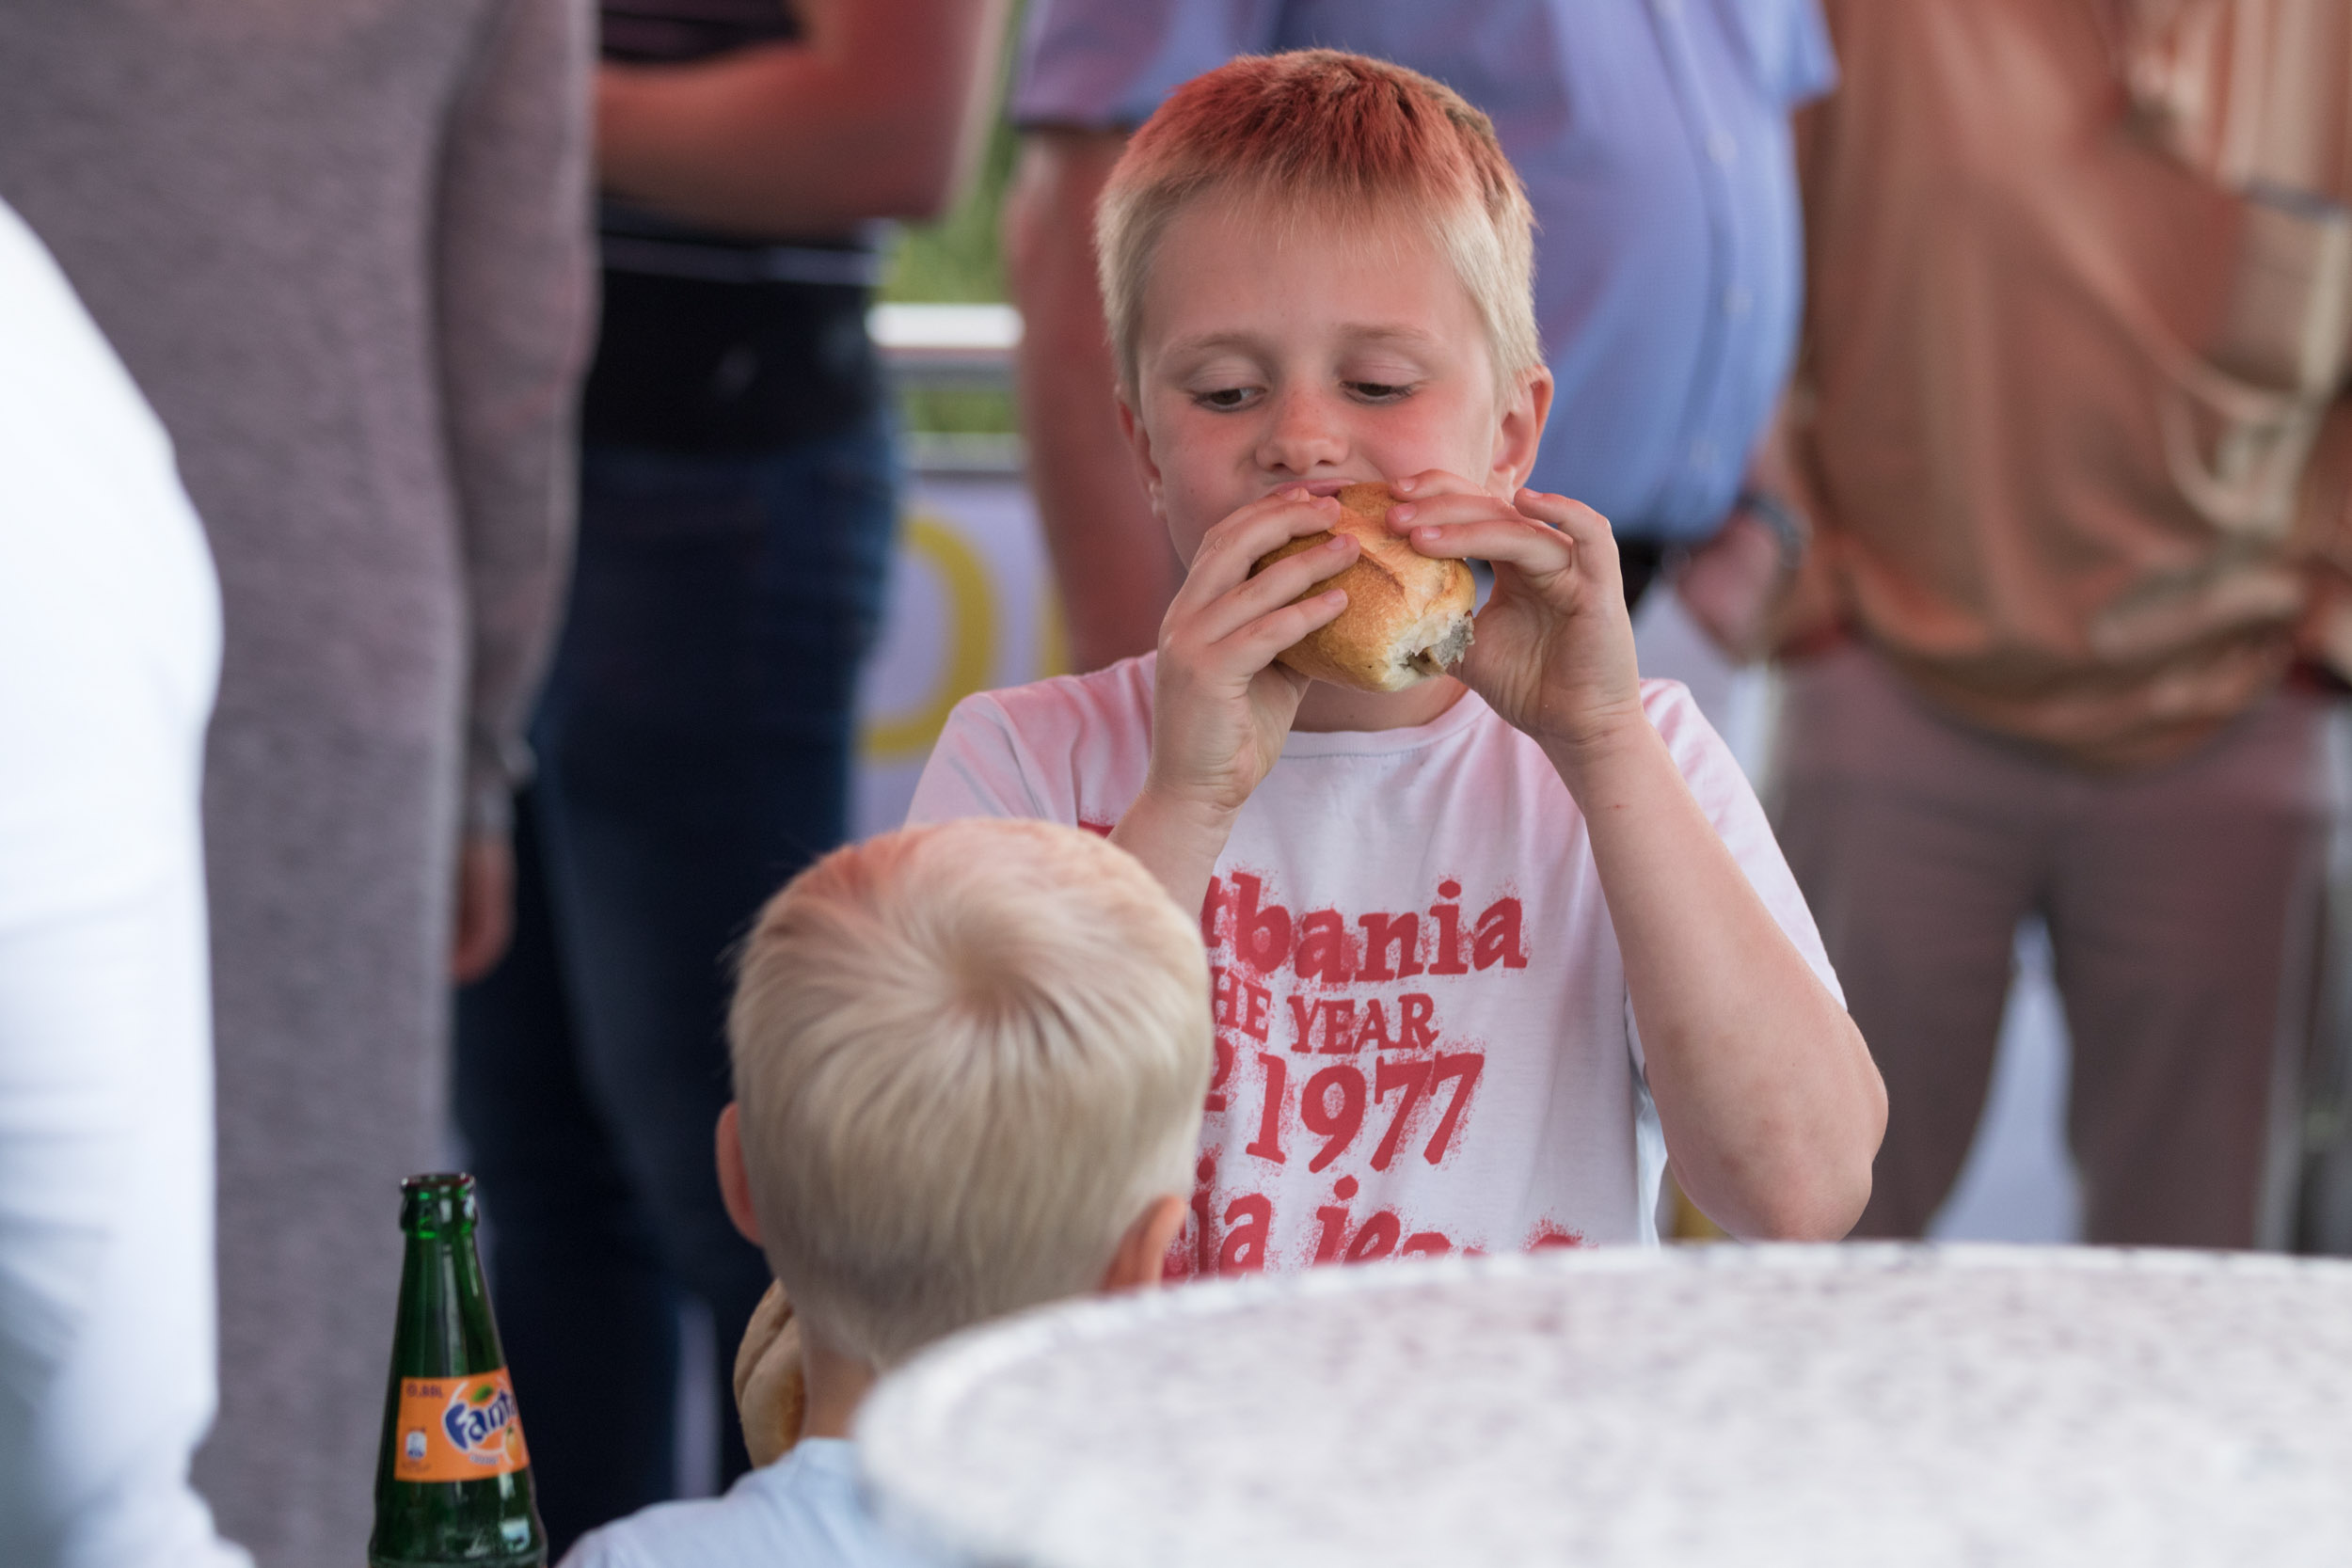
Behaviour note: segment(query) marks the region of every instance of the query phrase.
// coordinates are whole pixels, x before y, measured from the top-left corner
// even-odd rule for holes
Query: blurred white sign
[[[863,681],[860,759],[852,797],[852,833],[860,838],[900,825],[929,752],[956,702],[974,691],[1034,681],[1067,667],[1049,564],[1027,489],[1017,473],[920,476],[911,484],[893,565],[882,630]]]

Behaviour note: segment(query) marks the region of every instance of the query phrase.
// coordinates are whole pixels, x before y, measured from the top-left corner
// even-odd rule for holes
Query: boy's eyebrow
[[[1439,341],[1438,335],[1421,326],[1404,323],[1348,324],[1339,329],[1339,336],[1352,346],[1392,341],[1414,345],[1436,345]],[[1162,353],[1170,358],[1228,350],[1252,351],[1263,346],[1263,335],[1246,331],[1220,331],[1199,334],[1171,342]]]
[[[1232,349],[1247,351],[1256,348],[1262,341],[1256,334],[1228,331],[1200,334],[1169,343],[1164,352],[1165,356],[1189,356]]]
[[[1404,323],[1390,324],[1352,324],[1341,328],[1341,336],[1354,342],[1400,341],[1411,343],[1435,344],[1439,341],[1438,335],[1422,326]]]

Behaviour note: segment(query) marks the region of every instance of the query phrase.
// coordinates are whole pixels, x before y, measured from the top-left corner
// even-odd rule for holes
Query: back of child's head
[[[1478,309],[1500,379],[1507,383],[1543,364],[1532,300],[1533,215],[1522,187],[1485,115],[1441,83],[1390,62],[1316,48],[1267,56],[1242,56],[1179,87],[1135,134],[1106,183],[1095,219],[1098,261],[1109,332],[1122,388],[1134,397],[1143,298],[1158,240],[1182,208],[1212,194],[1240,197],[1275,221],[1359,231],[1372,221],[1401,217],[1421,228],[1447,259]]]
[[[937,1337],[993,1316],[1097,1288],[1127,1231],[1157,1196],[1188,1195],[1214,1046],[1205,959],[1197,928],[1134,859],[1092,833],[1032,820],[969,820],[904,830],[835,851],[797,877],[768,905],[745,946],[729,1026],[745,1163],[770,1261],[810,1331],[835,1349],[886,1368]]]

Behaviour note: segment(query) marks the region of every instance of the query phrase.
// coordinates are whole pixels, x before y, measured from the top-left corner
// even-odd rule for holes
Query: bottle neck
[[[472,1233],[469,1230],[460,1236],[410,1236],[405,1246],[394,1346],[396,1374],[410,1377],[438,1377],[494,1370],[504,1364]]]

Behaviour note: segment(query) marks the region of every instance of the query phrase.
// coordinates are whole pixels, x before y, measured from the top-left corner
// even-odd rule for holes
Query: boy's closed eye
[[[1196,390],[1190,394],[1192,401],[1200,407],[1216,412],[1241,411],[1253,405],[1263,397],[1264,388],[1254,386],[1232,386]],[[1359,402],[1376,404],[1402,402],[1421,390],[1422,383],[1415,381],[1392,382],[1362,380],[1343,380],[1340,385],[1348,395]]]
[[[1190,393],[1192,400],[1199,406],[1216,412],[1239,411],[1249,406],[1263,396],[1263,388],[1253,386],[1216,387]]]

